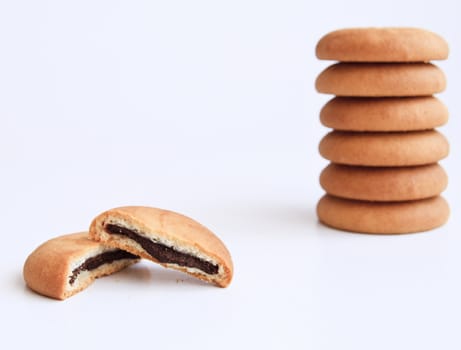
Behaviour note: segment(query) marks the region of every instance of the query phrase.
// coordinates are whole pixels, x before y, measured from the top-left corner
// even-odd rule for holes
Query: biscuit
[[[336,97],[327,102],[322,109],[320,113],[320,120],[323,125],[337,130],[354,131],[401,131],[424,130],[435,128],[444,125],[448,119],[448,109],[440,100],[432,96],[425,96],[423,97],[374,98],[348,97]]]
[[[417,28],[350,28],[333,31],[327,34],[320,39],[316,47],[316,55],[319,59],[349,62],[426,62],[432,60],[443,60],[448,57],[449,49],[447,42],[440,36],[432,32]]]
[[[62,236],[54,238],[42,244],[29,255],[24,265],[23,272],[24,279],[29,288],[40,294],[53,298],[63,300],[87,288],[96,278],[112,274],[138,261],[138,257],[125,251],[108,247],[88,239],[88,232],[82,232]]]
[[[373,202],[352,200],[339,198],[330,195],[326,195],[320,199],[317,208],[317,214],[320,221],[326,225],[335,228],[347,231],[377,234],[396,234],[426,231],[441,226],[448,220],[449,214],[449,208],[447,203],[443,197],[439,196],[414,201],[394,202]]]
[[[320,183],[323,189],[329,194],[339,197],[358,200],[379,201],[403,201],[421,199],[432,197],[438,195],[446,189],[448,181],[447,174],[438,163],[426,165],[409,167],[363,167],[333,164],[328,165],[322,172],[320,176]]]
[[[148,207],[131,206],[112,209],[105,212],[96,217],[91,224],[89,232],[90,238],[116,248],[122,249],[167,267],[185,272],[202,280],[213,283],[221,287],[226,287],[231,281],[233,274],[233,266],[230,254],[221,240],[207,228],[190,218],[171,211]]]
[[[342,164],[365,166],[408,166],[428,164],[437,162],[447,156],[449,152],[449,145],[444,135],[435,130],[428,130],[426,131],[398,132],[390,132],[386,133],[376,132],[356,132],[334,131],[330,132],[320,141],[319,148],[320,154],[326,159],[332,162]]]
[[[320,73],[316,80],[315,85],[318,92],[340,96],[361,97],[390,97],[413,96],[426,96],[441,92],[446,88],[446,79],[442,70],[436,66],[430,63],[338,63],[328,67]]]

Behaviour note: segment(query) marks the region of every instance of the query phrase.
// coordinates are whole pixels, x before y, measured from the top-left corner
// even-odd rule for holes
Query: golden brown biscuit
[[[91,238],[111,246],[125,250],[160,264],[164,266],[185,272],[205,281],[211,282],[221,287],[226,287],[231,281],[233,273],[233,266],[230,254],[221,240],[208,229],[192,219],[180,214],[166,210],[147,207],[132,206],[112,209],[105,212],[96,217],[91,224],[89,233]]]
[[[440,100],[432,96],[425,96],[423,97],[372,98],[350,97],[335,97],[325,104],[320,113],[320,119],[323,125],[337,130],[354,131],[400,131],[423,130],[431,129],[442,125],[446,123],[448,119],[448,109]]]
[[[437,162],[447,156],[449,151],[449,144],[445,137],[437,131],[433,130],[426,131],[398,132],[380,133],[382,132],[353,132],[333,131],[327,134],[321,141],[319,145],[319,151],[322,156],[332,162],[342,164],[365,166],[410,166],[428,164]]]
[[[339,197],[359,200],[378,201],[403,201],[420,199],[432,197],[438,195],[445,190],[448,182],[447,176],[443,168],[438,164],[433,164],[410,167],[363,167],[333,164],[329,164],[322,172],[320,176],[320,183],[323,189],[329,194]]]
[[[332,94],[339,96],[362,97],[389,97],[412,96],[426,96],[441,92],[446,88],[446,80],[443,71],[433,64],[427,63],[338,63],[328,67],[320,73],[315,82],[317,91],[321,93]]]
[[[40,294],[53,298],[63,300],[81,291],[90,285],[96,278],[112,274],[138,261],[139,257],[125,251],[108,247],[88,239],[88,232],[82,232],[62,236],[54,238],[42,244],[31,253],[24,264],[23,275],[26,283],[31,289]]]
[[[334,31],[321,38],[316,47],[316,54],[319,59],[343,61],[346,62],[426,62],[432,60],[445,60],[448,56],[449,50],[447,42],[440,36],[432,32],[423,29],[415,28],[349,28]]]
[[[377,234],[396,234],[426,231],[441,226],[448,220],[449,214],[449,208],[447,203],[442,197],[438,196],[414,201],[394,202],[373,202],[352,200],[339,198],[329,195],[325,195],[320,200],[317,206],[317,214],[320,221],[328,226],[347,231]]]

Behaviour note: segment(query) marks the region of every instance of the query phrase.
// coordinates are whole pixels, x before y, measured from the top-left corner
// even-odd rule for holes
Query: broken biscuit
[[[91,224],[89,232],[90,238],[116,248],[122,249],[167,267],[185,272],[202,280],[213,283],[221,287],[226,287],[231,281],[233,274],[233,266],[230,254],[223,242],[211,231],[191,218],[171,211],[148,207],[132,206],[112,209],[105,212],[96,217]]]

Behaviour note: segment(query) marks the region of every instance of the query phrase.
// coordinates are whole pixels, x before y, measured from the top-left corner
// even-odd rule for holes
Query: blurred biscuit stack
[[[434,129],[448,122],[448,111],[444,104],[432,95],[442,92],[446,86],[446,79],[442,70],[428,61],[446,59],[448,55],[448,46],[445,40],[436,34],[422,29],[412,28],[355,28],[335,31],[324,36],[317,44],[316,54],[319,59],[340,61],[324,69],[316,80],[317,92],[336,95],[321,110],[320,117],[322,124],[333,129],[321,141],[319,147],[320,154],[331,162],[320,174],[321,187],[328,193],[318,202],[317,213],[320,221],[329,226],[348,231],[383,234],[405,233],[429,230],[442,225],[447,221],[449,214],[448,203],[439,195],[447,187],[447,175],[438,162],[449,154],[449,146],[445,137]]]

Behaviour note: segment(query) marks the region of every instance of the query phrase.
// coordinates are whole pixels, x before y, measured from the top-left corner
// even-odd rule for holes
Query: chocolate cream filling
[[[118,260],[131,259],[139,259],[139,257],[135,255],[125,251],[116,249],[118,250],[108,251],[87,259],[78,267],[73,270],[72,274],[69,278],[69,284],[73,285],[79,274],[83,271],[91,271],[101,266],[101,265],[111,263]]]
[[[182,252],[161,243],[155,242],[150,239],[143,236],[132,230],[113,224],[106,224],[103,229],[110,234],[113,234],[125,236],[135,241],[149,254],[155,259],[161,263],[168,263],[186,267],[198,269],[210,275],[218,274],[218,265],[213,264],[205,260],[187,253]]]

